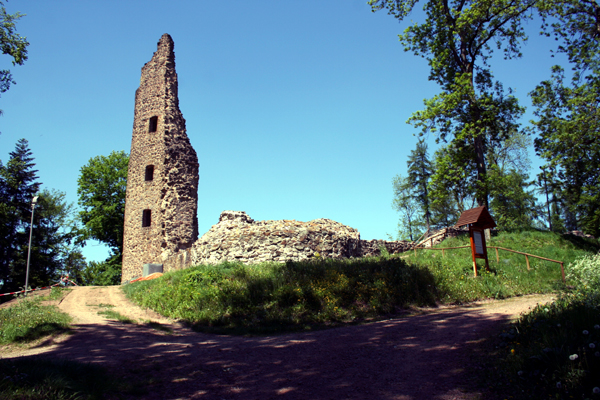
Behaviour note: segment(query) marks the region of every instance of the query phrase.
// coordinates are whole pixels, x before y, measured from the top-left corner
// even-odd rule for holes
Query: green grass
[[[53,399],[57,400],[70,399],[104,399],[110,394],[140,394],[142,385],[135,385],[112,376],[102,367],[65,360],[53,360],[41,358],[22,358],[20,359],[6,359],[0,360],[0,398],[4,400],[38,400]]]
[[[567,276],[573,283],[552,305],[539,306],[524,316],[508,331],[501,334],[496,356],[498,359],[497,368],[504,381],[514,382],[506,390],[516,398],[600,399],[600,253],[593,256],[584,256],[569,265],[567,269]]]
[[[61,299],[69,293],[72,289],[68,288],[54,287],[52,287],[50,292],[46,297],[46,299],[51,300],[59,300]]]
[[[417,250],[417,257],[412,251],[404,254],[408,262],[427,267],[435,278],[435,283],[440,302],[448,303],[461,303],[488,298],[505,298],[524,294],[553,292],[564,288],[561,277],[560,264],[529,257],[531,270],[528,272],[524,255],[499,250],[499,263],[494,249],[488,248],[488,256],[491,273],[486,272],[484,260],[477,260],[480,277],[474,279],[470,248],[462,249],[446,250],[444,257],[441,250]],[[490,240],[487,245],[507,248],[564,262],[565,266],[579,257],[600,250],[600,246],[596,240],[566,236],[548,232],[526,231],[514,233],[501,233]],[[467,236],[446,240],[434,248],[463,246],[470,244]]]
[[[500,261],[496,262],[494,250],[490,250],[490,264],[492,272],[487,272],[479,260],[481,275],[473,278],[472,262],[469,249],[447,251],[445,258],[440,251],[419,250],[416,258],[412,251],[398,256],[344,260],[329,260],[315,259],[309,262],[267,263],[251,266],[232,263],[226,263],[216,266],[199,266],[165,275],[160,279],[138,282],[125,286],[124,290],[129,298],[166,316],[187,322],[196,329],[204,331],[242,334],[320,328],[386,316],[410,305],[433,305],[437,303],[461,303],[490,298],[505,298],[523,294],[552,292],[563,288],[559,264],[530,258],[531,271],[527,270],[524,256],[500,251]],[[599,248],[598,242],[580,238],[568,238],[552,233],[534,232],[502,233],[492,238],[491,244],[567,262]],[[447,240],[440,245],[448,248],[468,244],[468,237]]]
[[[29,342],[51,334],[59,333],[68,330],[71,319],[67,314],[61,312],[54,306],[46,306],[41,304],[43,297],[32,297],[30,298],[21,298],[17,304],[11,307],[0,310],[0,345],[6,344],[21,343]]]
[[[147,321],[144,325],[155,330],[163,332],[167,334],[171,334],[174,333],[172,329],[157,322],[151,321]]]
[[[311,262],[289,262],[285,264],[269,263],[251,266],[227,263],[216,266],[200,266],[164,275],[161,279],[138,282],[124,286],[125,292],[131,299],[164,315],[187,322],[197,330],[226,333],[259,333],[332,326],[395,313],[400,308],[411,304],[433,305],[436,299],[433,278],[427,269],[409,265],[401,259],[322,260]]]
[[[116,311],[112,310],[115,306],[110,304],[101,303],[97,307],[101,308],[105,308],[105,310],[99,311],[98,310],[97,314],[105,316],[106,318],[116,320],[122,323],[129,324],[135,324],[136,321],[125,316]]]

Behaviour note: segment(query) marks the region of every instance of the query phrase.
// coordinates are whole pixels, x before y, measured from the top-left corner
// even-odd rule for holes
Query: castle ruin
[[[177,75],[175,69],[174,42],[168,34],[164,34],[158,43],[157,49],[152,58],[142,69],[140,85],[136,92],[132,141],[128,172],[124,226],[124,244],[122,268],[122,280],[126,281],[141,274],[143,264],[158,263],[180,250],[191,247],[198,237],[197,213],[198,163],[196,152],[191,145],[186,133],[185,121],[179,108]]]
[[[410,242],[364,241],[357,230],[328,219],[319,219],[307,222],[291,220],[273,221],[254,221],[245,212],[223,211],[218,223],[199,239],[197,219],[198,162],[196,153],[190,143],[186,133],[185,122],[178,105],[178,89],[173,40],[167,33],[160,38],[154,57],[142,68],[140,85],[136,92],[133,131],[128,173],[124,225],[124,245],[122,265],[122,283],[142,276],[144,264],[161,264],[165,272],[200,264],[215,264],[225,261],[236,261],[248,264],[270,261],[305,260],[317,257],[330,258],[346,258],[378,255],[384,247],[390,253],[402,252],[411,247]]]

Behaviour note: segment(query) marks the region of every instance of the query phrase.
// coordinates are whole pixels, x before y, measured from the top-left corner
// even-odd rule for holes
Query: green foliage
[[[579,258],[569,265],[566,270],[567,271],[566,278],[570,284],[576,287],[579,291],[583,292],[596,291],[600,290],[600,253],[592,255],[586,255]]]
[[[575,71],[574,80],[578,80],[585,71],[599,70],[600,38],[600,3],[596,0],[553,0],[551,1],[541,1],[536,5],[544,19],[543,29],[547,36],[554,35],[558,43],[557,51],[566,54]]]
[[[45,189],[40,192],[40,184],[34,166],[32,154],[25,139],[20,139],[14,151],[10,153],[10,158],[6,166],[0,165],[0,282],[3,291],[16,291],[19,287],[24,286],[32,210],[31,205],[33,196],[38,195],[39,199],[34,214],[30,269],[30,286],[44,286],[56,279],[56,275],[70,249],[69,245],[75,234],[74,222],[70,218],[73,207],[64,200],[65,194],[58,191]]]
[[[400,240],[408,239],[412,241],[416,240],[423,232],[424,223],[419,214],[419,205],[414,191],[414,187],[408,178],[404,178],[399,174],[392,180],[394,195],[392,206],[396,211],[400,213],[400,220],[398,226],[398,234]]]
[[[23,298],[15,305],[8,308],[0,309],[0,344],[4,344],[29,342],[38,338],[67,330],[71,320],[70,316],[61,312],[54,306],[44,306],[40,304],[41,300],[38,296],[38,298]]]
[[[435,152],[433,171],[430,182],[429,193],[431,197],[432,223],[435,225],[452,226],[463,211],[474,207],[474,195],[476,184],[473,166],[469,161],[469,149],[456,142],[442,147]]]
[[[526,37],[521,23],[530,17],[535,0],[494,0],[479,2],[456,0],[430,0],[425,3],[426,21],[409,26],[399,38],[405,49],[427,59],[431,68],[429,79],[438,83],[442,89],[441,93],[433,98],[425,101],[425,109],[414,113],[408,122],[421,129],[421,134],[436,132],[442,140],[450,140],[456,148],[464,148],[469,150],[447,153],[451,155],[462,154],[470,158],[461,158],[459,162],[471,164],[476,172],[475,178],[477,183],[471,190],[479,205],[487,205],[488,199],[486,152],[488,148],[501,144],[517,131],[519,126],[517,121],[524,111],[510,91],[506,95],[501,83],[493,81],[488,62],[495,47],[504,52],[505,58],[520,57],[519,45]],[[387,8],[389,13],[402,21],[416,4],[415,0],[369,0],[373,11]]]
[[[18,12],[14,14],[8,14],[2,1],[0,1],[0,47],[4,55],[9,55],[12,59],[12,65],[22,65],[27,59],[27,47],[30,43],[25,38],[20,36],[16,31],[16,23],[23,15]],[[0,93],[6,92],[10,87],[10,85],[16,83],[13,79],[10,70],[0,70]],[[0,109],[0,115],[3,113]]]
[[[168,274],[159,279],[138,282],[124,286],[127,296],[142,305],[170,317],[186,321],[199,330],[236,333],[267,332],[329,326],[394,313],[398,308],[411,304],[433,304],[435,296],[431,274],[425,269],[408,265],[400,259],[373,258],[350,260],[321,260],[309,262],[289,262],[283,265],[271,263],[249,266],[227,263],[216,266],[200,266]]]
[[[92,238],[104,243],[111,248],[111,254],[104,262],[91,262],[86,266],[80,265],[80,270],[76,274],[81,284],[88,285],[112,285],[120,283],[121,275],[121,263],[123,248],[124,219],[127,177],[129,157],[124,151],[114,151],[108,156],[97,156],[92,158],[81,168],[78,183],[78,203],[82,209],[79,213],[79,217],[83,225],[79,238],[80,243]]]
[[[86,286],[93,285],[99,286],[118,285],[121,281],[121,274],[122,270],[121,265],[121,254],[112,254],[104,262],[96,262],[92,261],[87,264],[83,269],[79,270],[77,274],[79,283]]]
[[[566,209],[565,218],[570,214],[574,216],[576,226],[595,236],[600,236],[600,178],[598,174],[600,167],[600,96],[600,76],[597,72],[589,75],[582,81],[572,81],[570,86],[566,86],[563,68],[556,66],[551,79],[543,82],[531,93],[533,103],[536,108],[535,115],[537,120],[532,122],[540,135],[535,141],[537,154],[548,162],[547,168],[554,172],[555,187],[562,203]]]
[[[430,199],[428,186],[430,178],[432,174],[432,166],[427,153],[427,146],[424,140],[420,139],[417,143],[416,149],[411,151],[407,161],[408,173],[407,181],[413,188],[413,196],[421,208],[422,216],[424,218],[427,231],[429,231],[431,223]]]
[[[533,227],[533,220],[537,215],[538,210],[535,201],[535,197],[530,191],[525,190],[528,185],[527,176],[515,170],[505,173],[498,168],[493,164],[488,172],[488,179],[490,191],[493,195],[490,205],[490,209],[495,219],[498,229],[507,230],[528,229]]]
[[[108,156],[97,156],[91,159],[81,168],[78,183],[78,203],[82,210],[79,214],[83,227],[81,240],[95,239],[108,245],[115,254],[122,254],[123,248],[123,227],[128,164],[129,156],[123,151],[114,151]]]

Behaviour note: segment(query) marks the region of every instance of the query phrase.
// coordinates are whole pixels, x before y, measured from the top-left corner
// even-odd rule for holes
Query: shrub
[[[586,255],[577,259],[567,267],[566,275],[567,281],[581,291],[600,290],[600,253],[593,255]]]

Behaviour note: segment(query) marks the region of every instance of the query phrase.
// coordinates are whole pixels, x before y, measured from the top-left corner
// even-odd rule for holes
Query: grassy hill
[[[128,285],[124,289],[129,298],[164,315],[185,321],[198,330],[223,333],[259,333],[292,330],[308,330],[387,316],[411,305],[434,305],[438,303],[459,303],[488,298],[502,298],[524,294],[549,292],[562,287],[559,264],[530,258],[531,271],[527,271],[524,256],[500,251],[500,262],[496,262],[494,250],[490,251],[491,273],[482,268],[481,275],[474,279],[469,249],[445,251],[445,258],[440,251],[419,250],[416,257],[410,252],[399,255],[345,260],[314,260],[309,262],[267,263],[252,266],[230,263],[213,266],[199,266],[163,275],[161,279],[138,282]],[[558,235],[553,232],[502,233],[492,238],[490,245],[499,246],[563,261],[566,267],[578,257],[597,252],[600,248],[597,240]],[[468,237],[446,240],[439,247],[454,247],[468,244]]]

